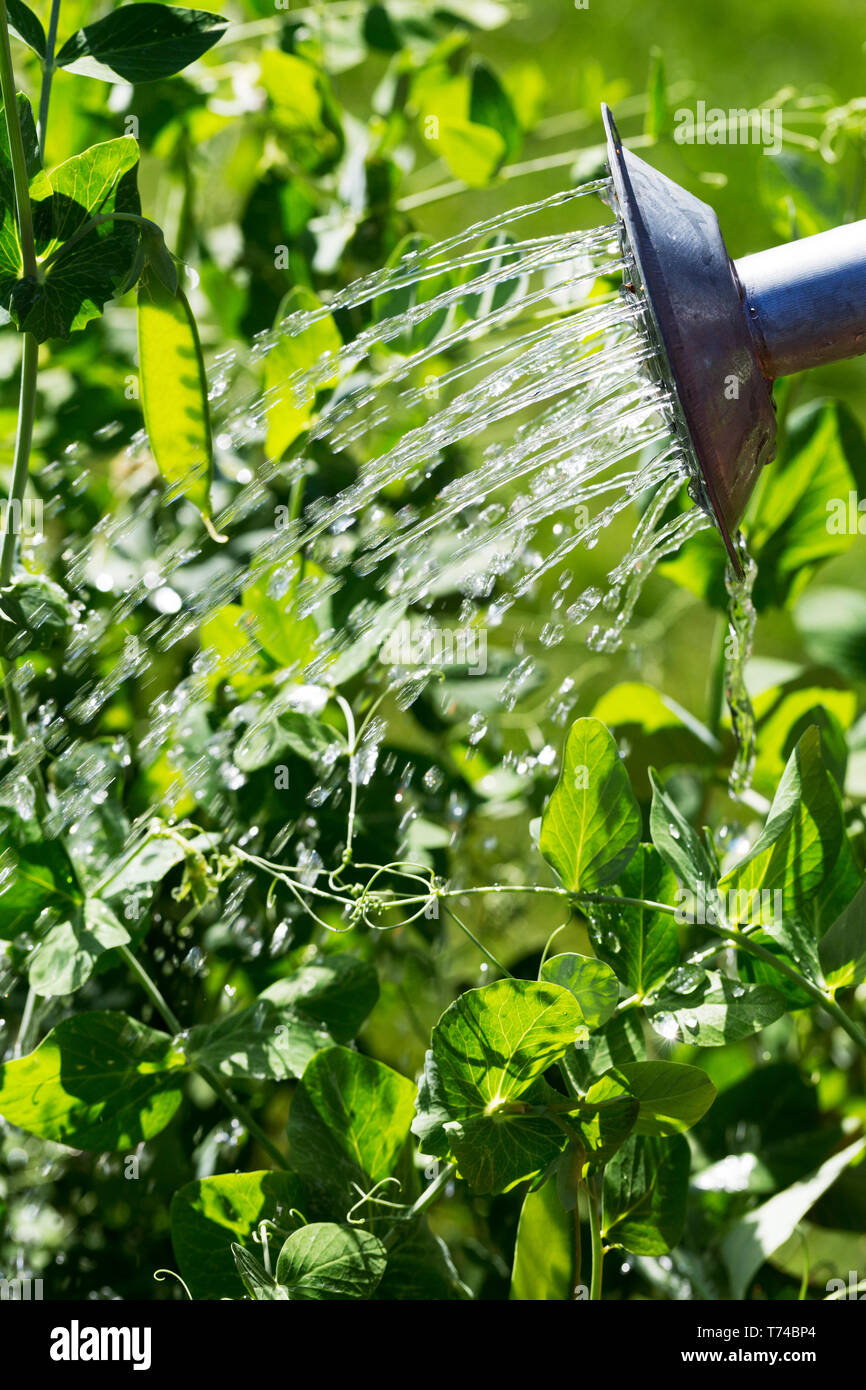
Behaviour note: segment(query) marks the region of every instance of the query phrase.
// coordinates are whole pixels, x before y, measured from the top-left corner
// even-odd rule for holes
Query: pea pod
[[[214,462],[206,377],[198,331],[188,300],[179,284],[173,291],[149,263],[138,285],[138,336],[141,395],[145,424],[154,458],[172,496],[184,496],[198,508],[213,539],[224,540],[212,528],[210,494]]]

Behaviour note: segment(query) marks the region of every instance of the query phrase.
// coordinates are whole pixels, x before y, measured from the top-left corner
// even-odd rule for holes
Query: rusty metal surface
[[[764,376],[743,305],[740,286],[713,210],[623,147],[610,110],[603,105],[616,212],[649,307],[648,331],[657,349],[657,369],[677,399],[677,419],[673,422],[696,474],[695,499],[713,515],[738,575],[742,567],[732,540],[761,469],[775,454],[776,422],[769,382]]]

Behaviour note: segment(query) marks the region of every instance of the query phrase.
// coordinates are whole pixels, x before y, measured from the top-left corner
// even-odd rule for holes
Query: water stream
[[[735,758],[729,780],[730,791],[735,798],[750,790],[756,755],[756,725],[754,709],[746,686],[745,669],[752,652],[757,616],[752,594],[757,574],[757,564],[748,554],[744,545],[740,543],[739,552],[744,571],[744,578],[739,581],[729,564],[726,570],[729,631],[726,645],[725,696],[730,711],[736,748]]]
[[[107,632],[123,628],[141,604],[150,616],[141,638],[129,633],[110,670],[79,692],[67,714],[80,723],[93,720],[123,682],[144,676],[150,643],[167,652],[259,580],[277,600],[303,556],[302,613],[322,613],[334,598],[361,589],[339,624],[321,631],[314,654],[288,673],[299,684],[329,683],[339,663],[360,647],[382,656],[402,704],[411,704],[435,671],[435,662],[406,661],[392,634],[401,623],[495,629],[515,603],[554,579],[556,588],[540,645],[553,648],[582,623],[590,651],[609,654],[620,645],[644,584],[659,561],[711,522],[698,507],[678,507],[688,466],[671,433],[671,395],[645,370],[650,354],[641,326],[643,304],[620,290],[624,258],[614,225],[553,235],[532,232],[532,219],[609,189],[604,179],[483,221],[341,290],[320,309],[298,312],[256,341],[252,352],[223,352],[211,371],[211,392],[219,474],[217,526],[234,540],[214,561],[203,560],[201,530],[191,517],[134,579],[131,562],[160,513],[158,488],[138,499],[134,516],[105,517],[68,560],[70,583],[117,595],[110,606],[81,616],[67,657],[82,670]],[[361,316],[364,325],[352,340],[262,388],[270,356],[340,313]],[[732,787],[747,787],[753,756],[743,673],[752,613],[747,590],[731,590],[731,626],[743,639],[741,664],[731,664],[727,689],[740,751]],[[640,512],[625,554],[603,584],[578,591],[569,562],[635,504]],[[318,417],[282,455],[268,457],[268,429],[276,411],[308,402],[317,391]],[[155,699],[143,741],[154,753],[171,745],[188,688]],[[69,742],[64,712],[42,711],[39,739],[56,753]],[[502,685],[502,707],[514,705],[528,674],[522,662]],[[148,469],[147,442],[141,435],[129,450],[129,471]],[[55,812],[60,823],[72,824],[79,809],[72,798]],[[324,492],[321,460],[344,485]],[[195,664],[199,682],[209,660],[206,650]],[[11,777],[20,790],[27,757]],[[274,506],[288,491],[292,504]]]

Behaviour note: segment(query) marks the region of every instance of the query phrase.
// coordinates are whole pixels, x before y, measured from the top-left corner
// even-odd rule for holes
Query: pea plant
[[[537,847],[557,878],[556,884],[450,889],[413,864],[353,865],[351,844],[321,887],[238,847],[228,854],[159,827],[110,881],[84,900],[59,846],[40,846],[38,887],[27,875],[3,893],[4,913],[26,911],[35,893],[66,897],[76,912],[38,951],[31,979],[64,969],[70,991],[101,951],[121,950],[171,1031],[159,1031],[113,1011],[75,1013],[52,1029],[33,1052],[5,1065],[0,1096],[2,1115],[31,1133],[78,1148],[127,1151],[153,1138],[174,1117],[190,1072],[204,1078],[275,1163],[273,1169],[202,1178],[178,1190],[172,1203],[172,1236],[181,1278],[194,1296],[290,1300],[414,1296],[450,1298],[467,1294],[444,1245],[431,1233],[424,1213],[456,1181],[480,1195],[527,1187],[515,1258],[515,1288],[529,1284],[545,1227],[571,1222],[570,1287],[560,1297],[601,1298],[604,1256],[611,1249],[658,1257],[678,1243],[686,1222],[691,1151],[683,1136],[714,1103],[715,1086],[702,1068],[652,1055],[678,1038],[705,1049],[748,1038],[793,1011],[820,1006],[866,1055],[866,1036],[836,997],[863,980],[866,962],[860,877],[846,835],[838,790],[823,762],[819,730],[808,728],[790,758],[762,832],[746,855],[722,871],[710,842],[692,830],[660,783],[654,783],[647,842],[641,843],[642,816],[610,732],[596,719],[579,719],[568,734],[560,778],[542,817]],[[548,895],[588,914],[596,955],[544,953],[536,980],[517,979],[490,957],[504,978],[460,994],[436,1023],[419,1085],[349,1045],[378,998],[376,970],[348,952],[319,957],[213,1024],[184,1029],[125,943],[109,907],[129,885],[155,874],[166,857],[186,860],[188,892],[202,901],[212,884],[245,862],[309,901],[313,913],[327,900],[343,906],[349,933],[363,920],[392,931],[433,904],[454,915],[453,899],[466,893]],[[237,1100],[230,1083],[294,1078],[286,1156]],[[722,1251],[732,1287],[739,1297],[773,1242],[786,1236],[771,1222],[768,1234],[733,1228]],[[790,1226],[864,1149],[860,1138],[824,1161],[787,1220]],[[677,925],[692,922],[711,939],[684,954]],[[309,745],[333,735],[309,718],[291,734]],[[363,884],[343,885],[350,866],[367,872]],[[589,1256],[580,1250],[583,1219],[589,1226]],[[403,886],[380,887],[389,874]]]
[[[858,1018],[866,975],[862,800],[846,775],[857,741],[854,693],[822,666],[781,680],[756,702],[759,754],[746,831],[719,825],[712,802],[723,787],[722,661],[717,665],[707,729],[683,718],[646,683],[612,684],[584,717],[548,748],[528,689],[509,730],[535,754],[520,777],[470,736],[520,662],[513,651],[490,653],[496,680],[445,678],[408,710],[396,706],[384,664],[362,635],[295,701],[286,691],[367,589],[351,576],[332,613],[305,605],[304,585],[321,576],[312,557],[254,575],[209,617],[176,666],[153,646],[167,700],[158,710],[171,752],[147,747],[142,707],[118,694],[97,723],[86,695],[119,657],[112,633],[96,657],[75,647],[82,616],[65,551],[55,579],[23,561],[14,524],[29,485],[42,368],[75,353],[111,303],[137,295],[139,403],[165,500],[186,499],[208,558],[230,550],[213,523],[214,455],[204,354],[187,292],[190,227],[175,247],[141,208],[139,143],[131,133],[101,142],[52,169],[46,157],[54,75],[64,69],[85,83],[109,74],[140,93],[198,62],[226,35],[220,16],[157,4],[125,4],[60,41],[61,0],[53,0],[47,30],[22,0],[0,0],[0,301],[22,344],[16,442],[0,552],[0,639],[7,720],[0,805],[0,979],[24,1001],[0,1080],[0,1140],[15,1157],[0,1188],[0,1215],[40,1180],[52,1193],[40,1211],[43,1266],[68,1242],[80,1291],[97,1248],[108,1289],[122,1285],[147,1236],[135,1290],[170,1297],[269,1300],[513,1298],[575,1300],[624,1297],[634,1269],[654,1297],[747,1298],[757,1285],[805,1297],[816,1280],[798,1242],[835,1253],[840,1201],[862,1211],[864,1033]],[[348,275],[405,251],[396,133],[437,116],[438,148],[451,174],[470,186],[494,179],[537,119],[537,77],[504,83],[480,57],[464,72],[468,19],[439,32],[423,5],[405,5],[405,29],[379,4],[335,7],[340,43],[292,14],[259,65],[266,104],[244,113],[241,151],[255,150],[256,182],[244,215],[254,251],[245,313],[255,329],[319,302],[313,292],[315,208],[341,208]],[[852,417],[832,401],[785,419],[784,452],[747,520],[761,610],[799,594],[815,566],[850,543],[824,527],[823,502],[861,476],[866,453]],[[267,457],[280,461],[316,417],[310,372],[364,324],[323,312],[266,358],[265,390],[303,380],[268,422]],[[389,66],[359,161],[357,124],[341,117],[323,67],[326,48],[374,53]],[[704,534],[666,566],[679,590],[723,609],[723,550]],[[160,136],[187,189],[195,131],[221,127],[189,83]],[[58,686],[55,666],[66,682],[73,739],[57,743],[33,692]],[[507,845],[495,872],[468,835],[451,851],[461,823],[494,823]],[[16,88],[10,34],[39,60],[37,112]],[[856,641],[846,630],[833,649],[821,621],[809,638],[821,661],[857,671]],[[268,257],[274,184],[285,224],[292,285]],[[225,265],[206,263],[206,282],[234,331],[239,320]],[[361,200],[339,206],[343,157],[369,180]],[[275,479],[273,501],[296,522],[304,483]],[[341,482],[323,448],[310,492]],[[652,126],[663,126],[663,75],[653,82]],[[381,604],[379,639],[396,620]],[[803,1224],[825,1202],[824,1226]]]

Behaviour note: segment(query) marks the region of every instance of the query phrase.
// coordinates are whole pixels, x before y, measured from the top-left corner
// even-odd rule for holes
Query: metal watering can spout
[[[739,577],[743,569],[733,539],[762,467],[775,457],[776,421],[770,384],[778,377],[866,352],[866,220],[734,260],[729,257],[715,211],[623,147],[611,111],[603,105],[613,205],[635,288],[645,301],[645,329],[655,352],[653,367],[672,391],[675,401],[673,426],[693,467],[693,495],[715,520]]]

